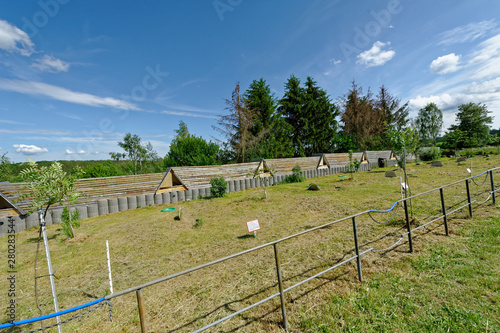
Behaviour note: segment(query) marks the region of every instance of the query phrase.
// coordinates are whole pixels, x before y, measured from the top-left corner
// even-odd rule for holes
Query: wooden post
[[[139,289],[137,291],[136,289],[137,303],[138,301],[139,319],[140,319],[141,331],[142,333],[146,333],[147,331],[146,332],[145,314],[143,302],[142,291],[143,290]]]

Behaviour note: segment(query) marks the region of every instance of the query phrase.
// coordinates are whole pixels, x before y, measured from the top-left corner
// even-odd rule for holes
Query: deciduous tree
[[[189,133],[187,126],[182,120],[179,125],[179,129],[175,131],[177,135],[171,143],[169,152],[165,157],[165,162],[164,160],[165,167],[180,166],[198,166],[219,164],[218,156],[219,152],[219,146],[215,143],[206,141],[201,137],[197,137]]]
[[[430,144],[435,145],[443,124],[443,116],[441,111],[435,103],[428,103],[425,107],[420,109],[417,117],[415,121],[416,122],[416,126],[420,141],[423,145]]]

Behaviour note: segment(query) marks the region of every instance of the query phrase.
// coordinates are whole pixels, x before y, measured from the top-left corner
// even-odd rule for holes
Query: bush
[[[71,212],[71,226],[70,225],[70,215],[67,207],[64,207],[61,216],[61,226],[62,230],[66,236],[72,238],[75,236],[73,232],[73,228],[70,226],[77,227],[81,226],[79,220],[78,222],[79,216],[79,211],[77,210]]]
[[[438,160],[441,156],[441,155],[440,151],[438,147],[431,147],[427,149],[421,149],[419,152],[420,159],[423,161],[434,161]]]
[[[223,197],[226,193],[227,187],[227,183],[224,179],[223,177],[215,177],[210,180],[211,187],[210,192],[211,190],[211,196],[216,198],[221,197]]]
[[[104,161],[104,162],[91,165],[85,168],[84,178],[93,178],[106,177],[117,176],[121,175],[120,171],[119,170],[115,164],[109,161]]]
[[[293,174],[291,175],[286,176],[284,180],[283,179],[283,183],[294,183],[301,182],[305,180],[304,176],[302,175],[300,166],[296,165],[292,170]]]
[[[203,218],[199,218],[201,219],[197,219],[196,218],[195,223],[193,226],[193,228],[201,228],[203,225],[205,221]]]

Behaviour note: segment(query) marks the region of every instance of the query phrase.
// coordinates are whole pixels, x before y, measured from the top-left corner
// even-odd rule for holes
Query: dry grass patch
[[[254,189],[230,194],[225,198],[176,203],[167,207],[183,208],[180,222],[174,219],[178,212],[159,212],[168,205],[147,207],[85,220],[76,231],[77,241],[66,240],[56,224],[48,228],[53,266],[59,279],[56,283],[60,307],[66,309],[109,294],[105,241],[109,239],[115,292],[122,290],[265,243],[368,209],[387,209],[400,197],[399,178],[384,178],[384,172],[391,169],[402,175],[397,168],[384,168],[356,174],[354,182],[336,175],[268,188],[268,199],[263,201],[263,189]],[[272,246],[143,290],[149,330],[159,332],[184,332],[191,331],[277,292],[276,275]],[[315,231],[279,244],[285,288],[353,255],[352,221],[347,220],[327,228]],[[294,330],[302,329],[296,319],[301,311],[312,313],[330,295],[347,295],[359,285],[354,261],[287,293],[287,308]],[[138,330],[138,318],[135,294],[113,299],[113,322],[109,322],[106,310],[100,309],[69,324],[70,330],[77,332],[125,332]],[[20,291],[17,301],[19,305],[18,319],[39,316],[33,294],[33,268],[37,231],[31,230],[19,234],[17,240],[17,285]],[[409,182],[413,195],[468,176],[465,166],[458,166],[454,160],[445,160],[443,168],[434,168],[427,164],[408,166]],[[403,209],[399,207],[393,222],[379,226],[366,215],[357,220],[361,251],[371,248],[382,249],[391,245],[405,232]],[[279,297],[217,327],[215,331],[280,331]],[[389,252],[372,253],[363,257],[363,273],[368,282],[373,275],[391,272],[395,264],[409,260],[407,238]],[[412,201],[415,225],[422,224],[440,214],[439,192]],[[417,253],[427,246],[438,243],[443,239],[444,229],[441,221],[414,233],[414,246]],[[446,206],[456,205],[465,199],[465,183],[445,190]],[[53,312],[48,278],[40,279],[40,301],[45,313]],[[487,160],[481,157],[474,157],[474,169],[482,171],[499,165],[500,157],[496,155]],[[452,238],[465,221],[467,210],[461,210],[450,222]],[[258,218],[262,227],[256,238],[248,237],[245,222]],[[470,186],[474,194],[488,190],[489,181],[482,187]],[[318,192],[305,190],[311,181],[322,187]],[[45,275],[46,265],[42,251],[39,275]],[[192,228],[197,219],[203,219],[202,227]],[[375,217],[383,221],[391,214],[380,214]],[[495,176],[497,187],[500,183],[500,174],[497,170]],[[6,248],[6,237],[0,240],[2,248]],[[0,280],[0,289],[5,290],[6,282]],[[498,211],[490,207],[486,214],[493,214]],[[479,198],[486,198],[488,194],[481,194]]]

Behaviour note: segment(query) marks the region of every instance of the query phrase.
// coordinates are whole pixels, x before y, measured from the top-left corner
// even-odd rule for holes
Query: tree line
[[[165,159],[165,166],[202,165],[252,161],[257,158],[275,158],[309,156],[316,153],[341,152],[360,150],[398,149],[403,139],[405,148],[410,153],[416,153],[421,146],[439,146],[446,149],[458,149],[500,144],[497,132],[489,130],[492,119],[486,105],[478,103],[467,103],[459,106],[455,124],[450,127],[444,136],[440,136],[443,124],[443,113],[433,102],[420,109],[416,118],[410,119],[408,103],[402,103],[400,99],[392,95],[383,84],[375,96],[369,89],[365,94],[361,87],[353,81],[348,92],[335,102],[331,98],[310,76],[302,85],[300,79],[292,75],[285,83],[284,95],[279,99],[273,94],[263,78],[253,81],[244,93],[239,83],[235,86],[230,99],[226,99],[226,114],[221,116],[213,128],[225,137],[225,141],[216,144],[190,134],[185,123],[181,121],[177,134]]]
[[[170,145],[170,149],[164,158],[159,157],[149,142],[145,143],[138,135],[127,133],[118,144],[123,152],[111,152],[109,161],[60,161],[64,170],[71,174],[78,164],[84,171],[83,177],[90,178],[144,173],[163,172],[166,167],[210,165],[248,162],[258,158],[277,158],[310,156],[316,153],[343,152],[362,150],[400,149],[403,139],[405,149],[410,153],[416,153],[421,146],[435,146],[452,150],[500,144],[499,130],[490,130],[493,119],[486,105],[479,103],[466,103],[458,107],[455,121],[441,137],[443,114],[436,104],[430,103],[420,109],[414,119],[409,118],[408,104],[393,96],[383,84],[374,95],[369,88],[365,94],[362,87],[353,81],[348,91],[334,102],[328,93],[312,78],[308,76],[304,82],[292,74],[284,84],[284,94],[280,99],[272,93],[270,87],[263,78],[253,81],[245,91],[237,82],[230,98],[225,100],[227,112],[219,117],[217,125],[212,128],[222,135],[225,140],[209,141],[190,133],[186,124],[182,120]],[[0,181],[16,181],[24,163],[12,164],[5,153],[0,159]]]

